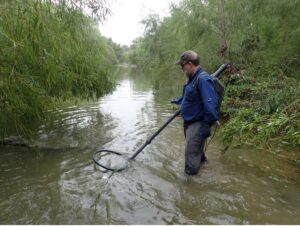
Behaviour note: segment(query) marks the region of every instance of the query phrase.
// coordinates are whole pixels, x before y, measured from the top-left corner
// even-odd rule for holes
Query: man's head
[[[193,51],[189,50],[184,52],[183,52],[180,57],[180,58],[176,63],[177,65],[181,65],[181,67],[185,75],[188,77],[192,76],[196,71],[199,65],[200,61],[200,59],[197,53]]]

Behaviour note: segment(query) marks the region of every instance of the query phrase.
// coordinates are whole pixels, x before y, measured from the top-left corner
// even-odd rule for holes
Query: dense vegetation
[[[101,96],[110,91],[114,86],[114,80],[112,76],[113,65],[117,62],[117,58],[114,54],[115,45],[110,41],[102,37],[97,27],[97,22],[102,21],[110,13],[108,5],[105,0],[90,0],[86,1],[76,0],[63,0],[59,1],[49,0],[30,0],[26,1],[16,0],[0,0],[0,7],[0,135],[4,137],[13,134],[20,134],[28,138],[31,134],[35,123],[48,117],[48,110],[58,105],[61,101],[75,97],[88,99]]]
[[[183,0],[180,4],[171,6],[171,15],[162,20],[156,15],[151,15],[144,20],[145,30],[144,36],[135,40],[128,54],[128,59],[133,63],[137,64],[142,71],[155,72],[152,77],[158,81],[156,88],[168,89],[169,84],[182,84],[182,76],[173,64],[183,50],[192,49],[199,53],[201,58],[201,64],[208,72],[212,72],[223,62],[232,62],[233,66],[223,80],[227,85],[225,98],[222,109],[223,114],[227,120],[222,129],[223,140],[226,145],[233,146],[244,144],[262,148],[271,147],[274,152],[284,148],[295,149],[299,150],[300,140],[300,92],[299,88],[300,50],[300,1],[294,0],[281,1],[273,0]],[[181,94],[179,88],[176,93]]]

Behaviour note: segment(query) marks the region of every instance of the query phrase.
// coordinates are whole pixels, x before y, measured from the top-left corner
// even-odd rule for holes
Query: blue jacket
[[[183,88],[183,92],[182,96],[176,98],[176,103],[181,105],[181,115],[185,122],[189,122],[200,121],[210,124],[218,120],[218,116],[217,107],[218,98],[214,88],[214,83],[211,77],[201,68],[199,68],[192,77],[190,77],[187,84]],[[198,80],[199,84],[197,87],[194,83]],[[199,80],[196,79],[199,74]],[[196,87],[200,90],[196,90],[195,86]],[[201,72],[203,72],[200,76]]]

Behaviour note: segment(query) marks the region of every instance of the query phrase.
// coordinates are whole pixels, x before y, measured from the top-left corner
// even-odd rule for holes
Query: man
[[[182,96],[178,97],[172,103],[180,104],[181,115],[184,121],[184,132],[186,140],[185,149],[185,172],[189,175],[194,175],[198,173],[201,162],[206,160],[204,151],[206,139],[211,135],[211,130],[210,128],[212,124],[217,123],[218,119],[217,104],[218,98],[214,88],[214,83],[212,79],[200,66],[200,58],[196,52],[190,50],[182,53],[176,64],[181,66],[183,72],[188,79],[187,83],[183,88],[183,92]]]

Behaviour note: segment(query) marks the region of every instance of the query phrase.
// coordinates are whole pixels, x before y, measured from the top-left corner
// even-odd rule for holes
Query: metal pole
[[[147,139],[145,143],[131,156],[133,157],[130,157],[130,160],[132,160],[148,145],[149,145],[156,136],[176,117],[180,114],[180,109],[178,110],[174,113],[172,117],[171,117],[156,131],[151,137]]]
[[[226,63],[228,64],[222,64],[219,69],[212,74],[210,75],[213,77],[214,77],[218,78],[222,73],[230,64],[231,63]]]

